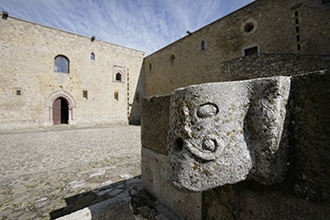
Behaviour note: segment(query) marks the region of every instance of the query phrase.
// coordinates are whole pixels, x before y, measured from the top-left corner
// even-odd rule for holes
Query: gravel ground
[[[114,195],[118,190],[114,186],[126,179],[134,180],[130,182],[136,183],[140,180],[132,177],[140,176],[140,151],[141,147],[140,140],[140,126],[131,126],[120,125],[108,127],[96,128],[72,129],[60,128],[48,130],[0,132],[0,219],[50,219],[53,214],[66,207],[69,202],[79,204],[79,197],[83,206],[96,201],[95,196],[90,196],[92,192],[102,196],[102,190]],[[77,201],[73,202],[75,197]]]

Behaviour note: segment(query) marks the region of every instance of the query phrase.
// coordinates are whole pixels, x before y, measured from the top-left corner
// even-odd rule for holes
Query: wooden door
[[[53,105],[53,123],[54,125],[59,124],[61,124],[61,98],[57,98],[59,99],[56,99]]]

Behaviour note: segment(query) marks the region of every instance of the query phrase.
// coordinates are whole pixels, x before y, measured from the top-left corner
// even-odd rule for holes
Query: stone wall
[[[286,129],[288,138],[287,147],[288,151],[285,177],[282,182],[269,185],[264,185],[251,180],[245,180],[235,184],[226,185],[198,193],[180,192],[168,182],[166,177],[169,160],[168,135],[170,115],[170,95],[151,97],[143,99],[142,130],[142,181],[144,188],[154,195],[165,205],[183,219],[327,219],[330,214],[330,174],[328,169],[330,160],[329,135],[330,116],[326,113],[330,108],[329,104],[330,92],[329,88],[330,76],[329,71],[322,71],[318,73],[303,74],[291,77],[290,93],[287,106]]]
[[[288,0],[282,1],[262,0],[258,0],[196,31],[190,30],[191,34],[169,45],[145,58],[144,64],[145,82],[145,96],[151,96],[168,94],[177,88],[195,84],[210,82],[217,82],[222,81],[225,76],[218,74],[223,72],[221,63],[244,56],[244,50],[253,47],[257,47],[255,52],[259,53],[292,54],[325,54],[329,55],[330,51],[329,37],[330,27],[327,22],[330,18],[330,4],[322,4],[322,0],[316,0],[312,1],[306,0],[292,1]]]
[[[297,75],[308,72],[315,72],[324,70],[325,71],[330,69],[330,55],[307,55],[285,54],[266,54],[262,53],[260,54],[256,54],[239,58],[224,62],[220,65],[221,67],[221,71],[218,76],[221,81],[227,81],[242,80],[262,77],[277,76],[288,76]]]
[[[143,52],[74,34],[11,17],[0,19],[0,46],[1,50],[0,71],[0,78],[1,84],[0,91],[0,129],[26,128],[48,126],[52,125],[52,105],[56,98],[63,97],[69,102],[70,114],[69,124],[79,126],[114,123],[128,123],[128,116],[132,120],[139,120],[139,112],[130,112],[135,100],[135,92],[144,88],[138,88],[138,82],[144,54]],[[54,58],[58,55],[65,55],[69,60],[69,74],[54,71]],[[122,81],[116,81],[115,75],[117,71],[122,71]],[[92,52],[95,56],[95,61],[90,58]],[[83,97],[84,90],[87,97]]]

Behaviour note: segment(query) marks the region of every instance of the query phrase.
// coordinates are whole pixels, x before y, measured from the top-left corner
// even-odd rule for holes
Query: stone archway
[[[61,90],[54,92],[48,97],[46,101],[44,110],[45,120],[45,125],[49,126],[55,124],[68,124],[72,125],[76,123],[75,114],[76,116],[75,110],[76,104],[74,98],[69,93],[62,90]],[[54,113],[57,114],[54,111],[54,107],[55,108],[60,108],[63,110],[55,110],[56,111],[63,111],[63,117],[59,116],[60,118],[55,118],[55,121],[54,118]],[[61,107],[56,107],[56,105],[58,105]],[[62,101],[62,106],[61,104]]]

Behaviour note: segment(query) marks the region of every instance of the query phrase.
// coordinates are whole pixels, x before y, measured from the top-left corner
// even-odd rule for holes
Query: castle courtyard
[[[134,184],[139,185],[140,165],[140,126],[114,125],[109,127],[102,127],[70,129],[64,126],[55,127],[48,129],[2,132],[0,134],[0,219],[46,219],[55,218],[67,213],[118,194],[124,191],[125,186]]]

